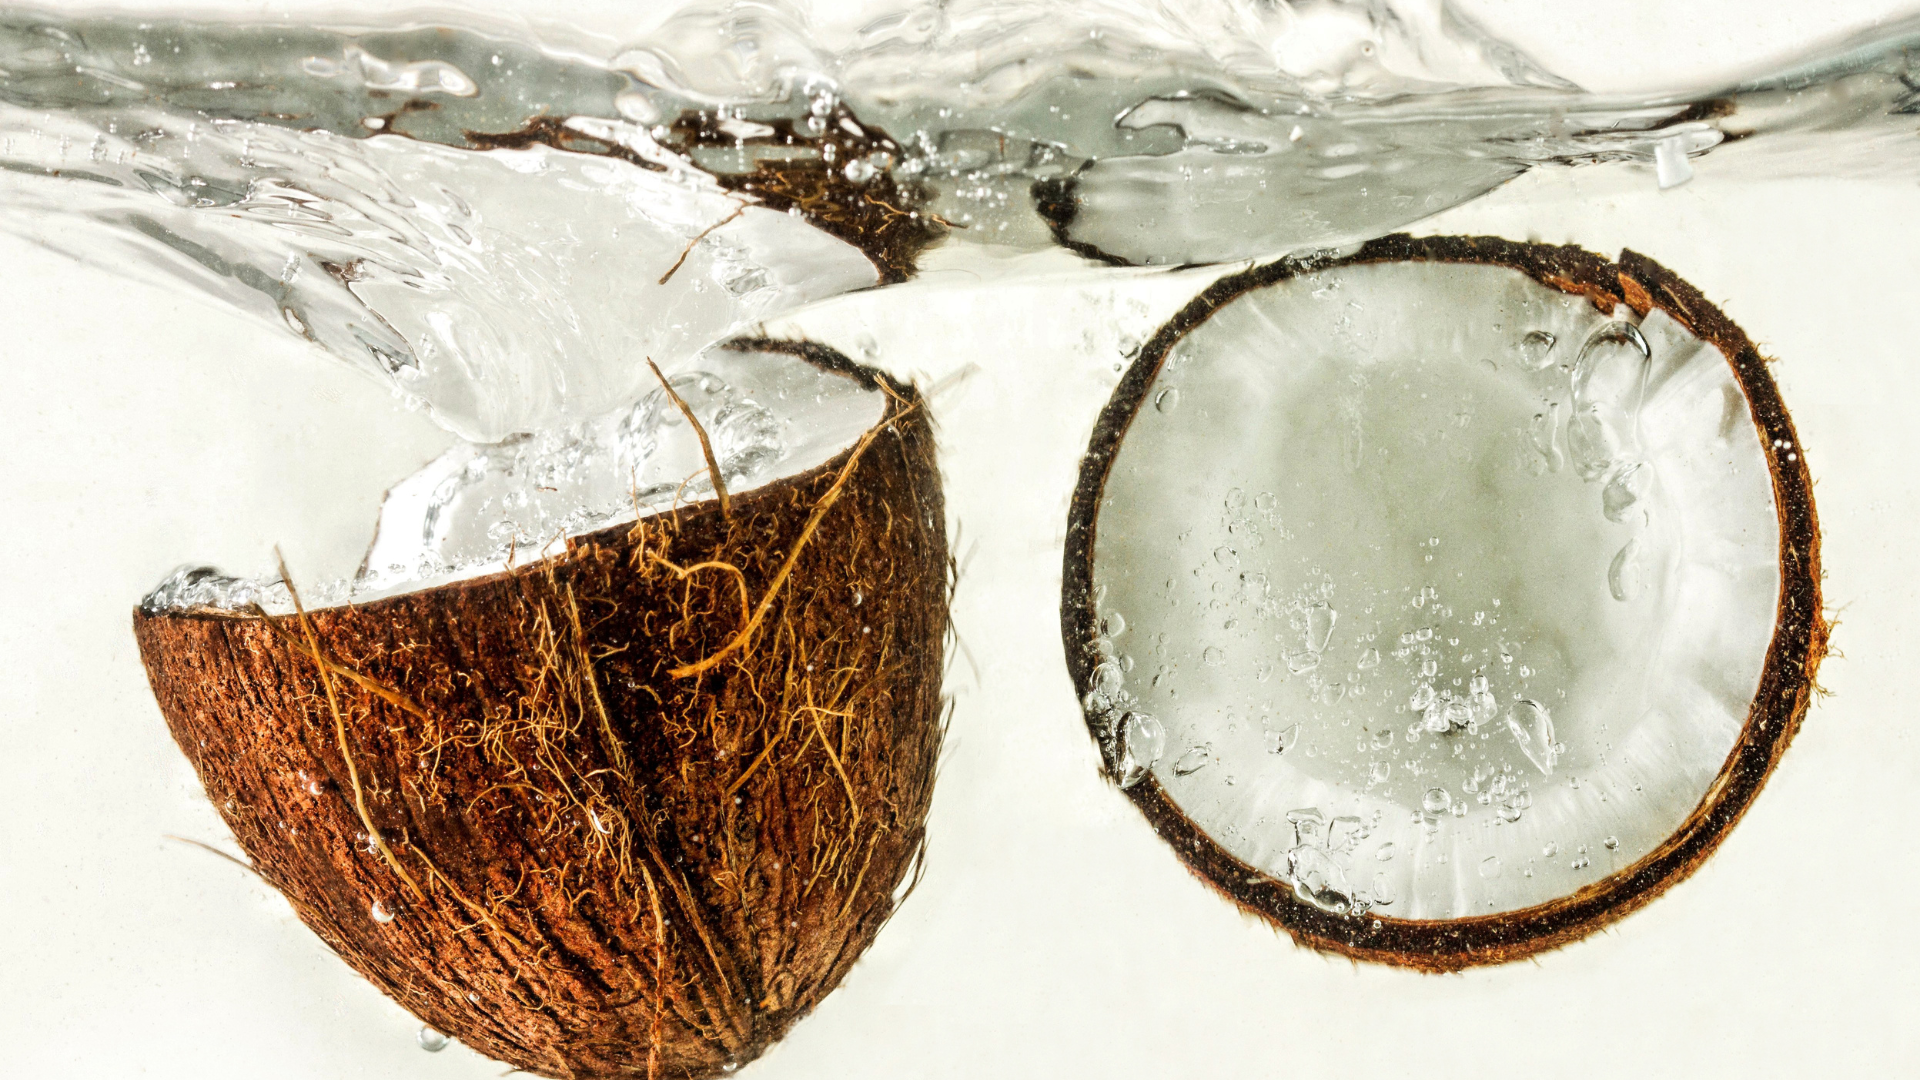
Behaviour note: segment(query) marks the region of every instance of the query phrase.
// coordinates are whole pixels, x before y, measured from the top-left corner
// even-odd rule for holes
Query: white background
[[[1907,654],[1920,636],[1915,354],[1920,335],[1920,192],[1913,183],[1724,181],[1709,155],[1692,184],[1660,193],[1646,170],[1625,167],[1531,176],[1424,227],[1641,249],[1696,283],[1780,360],[1776,369],[1817,479],[1831,603],[1841,620],[1822,700],[1753,811],[1704,870],[1614,930],[1526,964],[1439,978],[1352,964],[1302,951],[1201,888],[1102,780],[1062,665],[1056,605],[1066,501],[1093,417],[1116,377],[1108,366],[1046,361],[1148,331],[1195,292],[1207,275],[1133,275],[1093,292],[1049,274],[1062,256],[1023,260],[994,295],[962,297],[981,268],[948,257],[905,292],[851,297],[795,322],[826,341],[929,376],[980,365],[938,400],[955,549],[967,562],[954,613],[965,651],[950,680],[959,705],[933,806],[928,878],[839,991],[748,1074],[763,1079],[887,1077],[1640,1076],[1897,1074],[1920,1053],[1920,931],[1906,914],[1920,883],[1911,836],[1920,763]],[[339,362],[202,303],[134,285],[0,237],[0,566],[8,567],[0,627],[0,1077],[38,1078],[493,1077],[504,1067],[456,1048],[429,1056],[413,1045],[417,1024],[330,956],[281,901],[243,871],[164,834],[232,846],[152,704],[127,625],[130,605],[179,561],[261,569],[276,540],[302,577],[351,571],[383,490],[448,440]],[[1471,6],[1557,69],[1596,88],[1693,81],[1867,22],[1887,4],[1666,4],[1627,4],[1607,14],[1512,0]],[[623,37],[625,3],[581,5],[585,25]],[[309,10],[296,5],[229,4],[229,11]]]

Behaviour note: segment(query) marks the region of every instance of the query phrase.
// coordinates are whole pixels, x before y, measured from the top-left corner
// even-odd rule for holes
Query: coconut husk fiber
[[[885,419],[858,444],[811,472],[733,495],[728,514],[712,501],[571,539],[563,554],[518,569],[358,605],[284,616],[208,612],[135,614],[134,633],[170,730],[255,868],[342,959],[425,1023],[517,1068],[551,1078],[707,1077],[753,1059],[837,985],[894,910],[896,893],[916,870],[942,731],[940,685],[949,565],[931,429],[915,391],[855,372],[890,396]]]

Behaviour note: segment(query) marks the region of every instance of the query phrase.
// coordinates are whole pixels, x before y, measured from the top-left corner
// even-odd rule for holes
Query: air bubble
[[[1610,593],[1616,601],[1626,602],[1637,598],[1645,588],[1645,571],[1639,559],[1640,544],[1637,537],[1628,540],[1614,557],[1608,569],[1607,578]]]
[[[1265,736],[1266,748],[1270,754],[1283,754],[1290,749],[1297,743],[1299,734],[1299,724],[1294,724],[1280,731],[1267,732]]]
[[[1545,775],[1551,776],[1558,756],[1558,748],[1554,738],[1554,730],[1549,710],[1538,702],[1522,698],[1517,701],[1507,715],[1507,727],[1524,755]]]
[[[1311,605],[1307,610],[1305,631],[1307,648],[1314,653],[1323,652],[1329,643],[1338,615],[1337,611],[1325,603]]]
[[[1191,748],[1176,761],[1172,769],[1174,775],[1184,777],[1199,772],[1211,763],[1211,745],[1203,744]]]
[[[1545,330],[1533,330],[1522,337],[1516,348],[1521,366],[1528,371],[1540,371],[1551,363],[1550,354],[1557,342],[1556,336]]]
[[[1602,492],[1603,515],[1609,520],[1624,523],[1645,492],[1649,474],[1645,466],[1639,463],[1628,463],[1617,469]]]

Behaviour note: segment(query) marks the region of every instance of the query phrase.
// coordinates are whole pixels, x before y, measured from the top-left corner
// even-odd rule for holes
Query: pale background
[[[1920,191],[1913,182],[1723,182],[1710,155],[1691,184],[1660,193],[1647,170],[1623,167],[1530,177],[1424,227],[1644,250],[1703,288],[1773,354],[1818,484],[1831,603],[1841,619],[1822,701],[1746,821],[1705,869],[1617,929],[1529,963],[1438,978],[1361,966],[1300,950],[1196,884],[1120,795],[1103,784],[1061,661],[1056,604],[1066,500],[1092,419],[1116,378],[1108,366],[1047,360],[1147,332],[1195,292],[1208,275],[1133,275],[1095,292],[1062,284],[1059,256],[1024,260],[994,296],[960,297],[980,268],[948,257],[907,293],[851,297],[793,322],[826,341],[929,376],[980,365],[938,401],[952,527],[965,570],[954,613],[967,653],[950,678],[958,707],[934,803],[928,878],[842,987],[748,1074],[760,1078],[1877,1075],[1903,1073],[1920,1052],[1920,930],[1905,914],[1920,883],[1911,834],[1920,759],[1906,653],[1920,636],[1915,352],[1920,336]],[[189,558],[260,570],[277,540],[302,575],[344,574],[357,559],[383,488],[445,445],[446,437],[337,361],[206,304],[121,281],[0,237],[0,565],[10,568],[0,636],[0,1075],[12,1078],[496,1077],[505,1068],[456,1047],[432,1056],[415,1047],[417,1024],[328,954],[279,899],[244,872],[164,834],[232,846],[153,706],[128,629],[129,607],[171,567]],[[1598,89],[1701,81],[1898,10],[1894,4],[1635,3],[1608,7],[1477,0],[1468,6],[1561,72]],[[617,38],[652,21],[606,3],[530,5]],[[234,3],[221,10],[310,12],[311,5]]]

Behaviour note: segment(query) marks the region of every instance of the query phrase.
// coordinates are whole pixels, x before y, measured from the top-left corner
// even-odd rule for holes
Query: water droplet
[[[1604,839],[1603,846],[1608,850],[1617,850],[1620,842],[1617,837],[1610,835]]]
[[[1225,497],[1224,504],[1229,511],[1238,511],[1244,506],[1246,499],[1244,490],[1236,487],[1230,490]]]
[[[1557,342],[1556,336],[1545,330],[1533,330],[1522,337],[1516,348],[1522,368],[1529,371],[1537,371],[1547,367],[1551,360],[1550,354]]]
[[[1277,497],[1271,491],[1260,493],[1255,499],[1255,507],[1263,512],[1270,512],[1277,506]]]
[[[420,1048],[428,1052],[435,1053],[442,1051],[451,1043],[449,1037],[429,1027],[423,1026],[417,1034],[417,1041]]]
[[[1371,892],[1372,903],[1379,906],[1389,906],[1393,904],[1396,898],[1386,875],[1382,872],[1375,875]]]
[[[1615,471],[1602,493],[1602,506],[1605,517],[1613,522],[1624,522],[1644,494],[1649,476],[1648,471],[1641,463],[1626,463]]]
[[[1222,546],[1215,549],[1213,556],[1214,560],[1219,564],[1226,567],[1231,567],[1237,564],[1238,560],[1237,552],[1232,547]]]
[[[1167,388],[1155,396],[1154,405],[1157,411],[1164,414],[1170,413],[1177,409],[1180,399],[1180,394],[1178,388]]]
[[[1568,448],[1577,471],[1583,479],[1596,479],[1612,465],[1620,444],[1620,436],[1596,407],[1574,413],[1569,423],[1567,438]]]
[[[1132,787],[1150,771],[1164,753],[1165,745],[1165,731],[1159,721],[1149,714],[1141,712],[1129,712],[1122,722],[1122,755],[1120,785],[1123,789]]]
[[[1546,707],[1530,699],[1518,699],[1507,715],[1507,726],[1515,741],[1526,757],[1545,775],[1551,776],[1558,756],[1551,716]]]
[[[1433,687],[1429,684],[1423,683],[1418,685],[1410,696],[1408,702],[1409,709],[1414,712],[1423,712],[1433,704],[1436,696]]]
[[[1355,914],[1355,903],[1343,872],[1327,853],[1315,847],[1302,844],[1288,852],[1288,875],[1292,880],[1297,898],[1316,907],[1337,915]]]
[[[371,917],[376,923],[383,924],[391,923],[395,917],[395,913],[391,911],[380,901],[375,900],[371,905],[369,911]]]
[[[1176,761],[1172,770],[1175,776],[1189,776],[1207,767],[1211,762],[1211,747],[1206,743],[1191,748]]]
[[[1479,873],[1482,878],[1491,880],[1500,876],[1502,868],[1501,859],[1497,855],[1484,858],[1479,865]]]
[[[1550,404],[1549,411],[1534,415],[1528,429],[1528,439],[1543,461],[1538,467],[1551,472],[1557,472],[1564,467],[1565,460],[1558,439],[1560,407],[1559,402]]]
[[[1330,853],[1339,854],[1352,851],[1371,831],[1361,818],[1353,816],[1337,816],[1328,823],[1328,834],[1326,848]]]
[[[1377,649],[1368,648],[1356,662],[1356,669],[1362,671],[1371,670],[1379,665],[1381,658]]]
[[[1554,857],[1558,851],[1557,842],[1550,841],[1542,848],[1542,855],[1549,858]]]
[[[1102,631],[1108,638],[1117,638],[1124,634],[1128,626],[1127,622],[1121,613],[1117,611],[1108,613],[1103,622]]]
[[[1368,774],[1370,783],[1376,784],[1385,782],[1390,778],[1392,765],[1388,761],[1373,761],[1368,764]]]
[[[1599,327],[1588,336],[1575,362],[1572,380],[1573,407],[1568,432],[1568,447],[1580,476],[1588,481],[1600,478],[1616,459],[1625,433],[1631,430],[1644,393],[1650,366],[1650,347],[1639,329],[1629,322],[1614,320]]]
[[[1317,808],[1308,807],[1287,811],[1286,818],[1293,827],[1296,846],[1305,846],[1318,847],[1323,845],[1326,831],[1325,817]]]
[[[1202,657],[1203,663],[1211,667],[1220,667],[1225,665],[1227,657],[1225,651],[1217,646],[1208,646],[1203,650]]]
[[[1338,617],[1337,611],[1325,603],[1311,605],[1306,611],[1306,620],[1305,631],[1307,648],[1311,651],[1317,653],[1324,651],[1328,644]]]
[[[1283,754],[1297,743],[1299,732],[1299,724],[1293,724],[1280,731],[1271,731],[1266,733],[1265,741],[1268,752],[1274,754]]]
[[[1391,861],[1395,856],[1396,852],[1395,845],[1391,842],[1382,843],[1374,856],[1377,861],[1384,862]]]
[[[1442,788],[1435,788],[1427,790],[1422,799],[1422,806],[1425,811],[1436,814],[1448,811],[1452,804],[1452,798],[1449,792]]]
[[[1688,158],[1688,135],[1676,134],[1658,140],[1654,146],[1654,159],[1657,187],[1662,190],[1685,184],[1694,177],[1694,170]]]
[[[1637,598],[1645,588],[1645,571],[1639,559],[1639,538],[1628,539],[1610,563],[1607,575],[1609,590],[1615,601],[1627,602]]]

